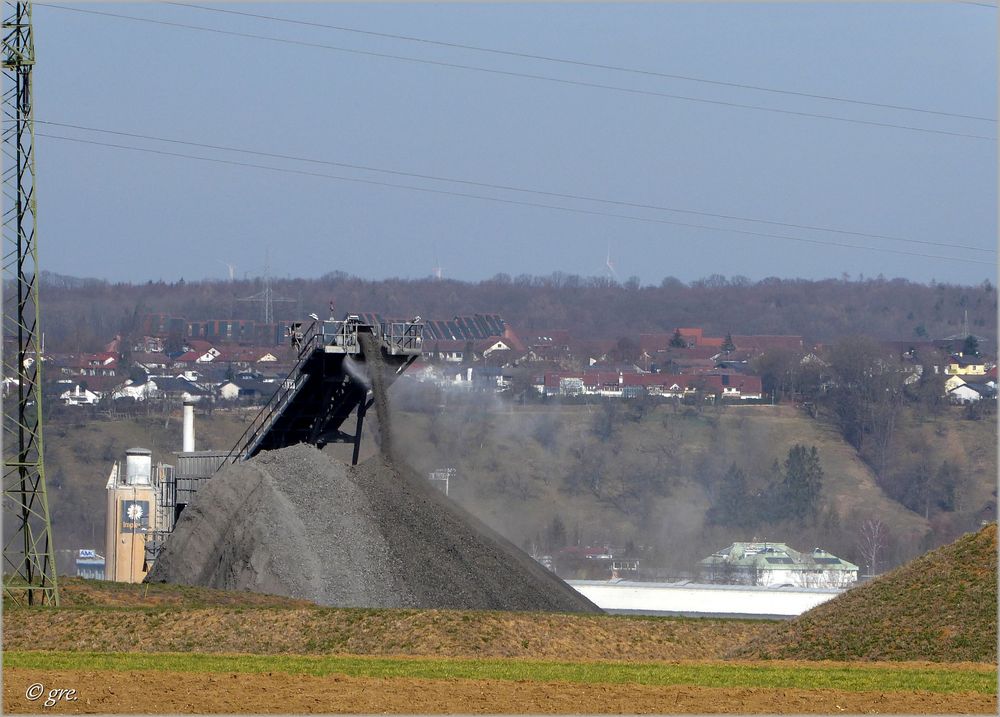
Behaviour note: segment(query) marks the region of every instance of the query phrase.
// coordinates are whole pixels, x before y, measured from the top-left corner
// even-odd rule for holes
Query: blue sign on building
[[[76,561],[76,576],[87,579],[105,580],[105,558],[97,554],[96,550],[88,549],[80,549]]]

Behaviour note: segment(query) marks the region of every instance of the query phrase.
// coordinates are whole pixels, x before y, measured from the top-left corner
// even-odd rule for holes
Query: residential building
[[[237,377],[233,380],[224,382],[216,388],[217,396],[223,400],[234,400],[241,399],[250,400],[270,398],[279,387],[278,382],[266,382],[256,378]]]
[[[975,403],[985,398],[996,398],[996,388],[984,382],[965,381],[949,390],[946,395],[951,402],[959,404],[964,404]]]
[[[986,374],[987,370],[987,363],[982,357],[974,356],[965,356],[961,354],[955,354],[949,358],[947,365],[945,367],[945,373],[951,375],[974,376],[982,376]]]
[[[762,394],[761,377],[738,374],[686,374],[634,373],[603,371],[587,371],[583,372],[550,372],[536,378],[535,387],[538,392],[548,396],[597,395],[611,398],[632,397],[647,395],[669,398],[681,398],[699,395],[707,399],[716,397],[735,400],[761,400]]]
[[[74,384],[73,388],[66,390],[59,394],[59,398],[66,406],[77,405],[93,405],[98,403],[102,397],[99,394],[84,387],[79,384]]]
[[[199,401],[211,393],[199,384],[182,377],[168,376],[147,376],[137,381],[128,380],[111,394],[114,399],[129,398],[141,401],[152,398],[165,398],[186,401]]]

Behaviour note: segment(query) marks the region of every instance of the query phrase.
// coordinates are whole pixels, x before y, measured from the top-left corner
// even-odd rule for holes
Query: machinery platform
[[[314,320],[304,331],[302,323],[294,325],[289,336],[293,346],[298,347],[298,360],[279,389],[253,420],[222,464],[249,459],[262,450],[272,450],[300,443],[309,443],[320,448],[331,442],[354,443],[353,462],[357,463],[365,414],[372,404],[368,366],[385,371],[384,380],[387,388],[422,352],[422,323],[417,319],[406,322],[387,322],[376,325],[364,323],[358,316],[350,315],[342,320]],[[341,429],[353,412],[356,424],[351,434]],[[379,357],[366,356],[365,345],[378,348]],[[366,334],[372,337],[370,341],[361,338]]]

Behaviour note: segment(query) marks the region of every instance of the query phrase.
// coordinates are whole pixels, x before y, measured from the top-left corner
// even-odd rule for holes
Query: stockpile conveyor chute
[[[291,340],[298,349],[297,361],[279,389],[263,407],[222,463],[226,464],[248,459],[263,450],[273,450],[301,443],[322,447],[333,442],[354,443],[352,463],[358,462],[364,418],[374,399],[370,395],[369,368],[384,370],[386,388],[421,355],[423,324],[418,320],[397,322],[367,323],[357,316],[350,315],[343,320],[315,320],[304,329],[299,325],[293,326]],[[341,429],[353,412],[357,414],[352,434]],[[380,356],[366,356],[366,346],[370,352],[376,346]]]

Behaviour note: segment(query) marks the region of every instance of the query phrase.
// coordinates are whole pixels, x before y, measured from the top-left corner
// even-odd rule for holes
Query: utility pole
[[[2,372],[4,380],[2,401],[4,557],[3,593],[18,603],[59,605],[56,567],[44,475],[42,417],[39,276],[36,234],[35,168],[32,71],[35,63],[30,2],[5,2],[3,10],[3,178],[3,276],[2,317]]]
[[[269,252],[266,248],[265,253],[265,264],[263,281],[264,285],[263,290],[248,297],[238,299],[238,301],[245,301],[260,302],[262,305],[262,322],[267,325],[275,323],[273,303],[276,302],[293,302],[296,300],[290,298],[274,296],[271,286],[271,281],[269,261]]]

